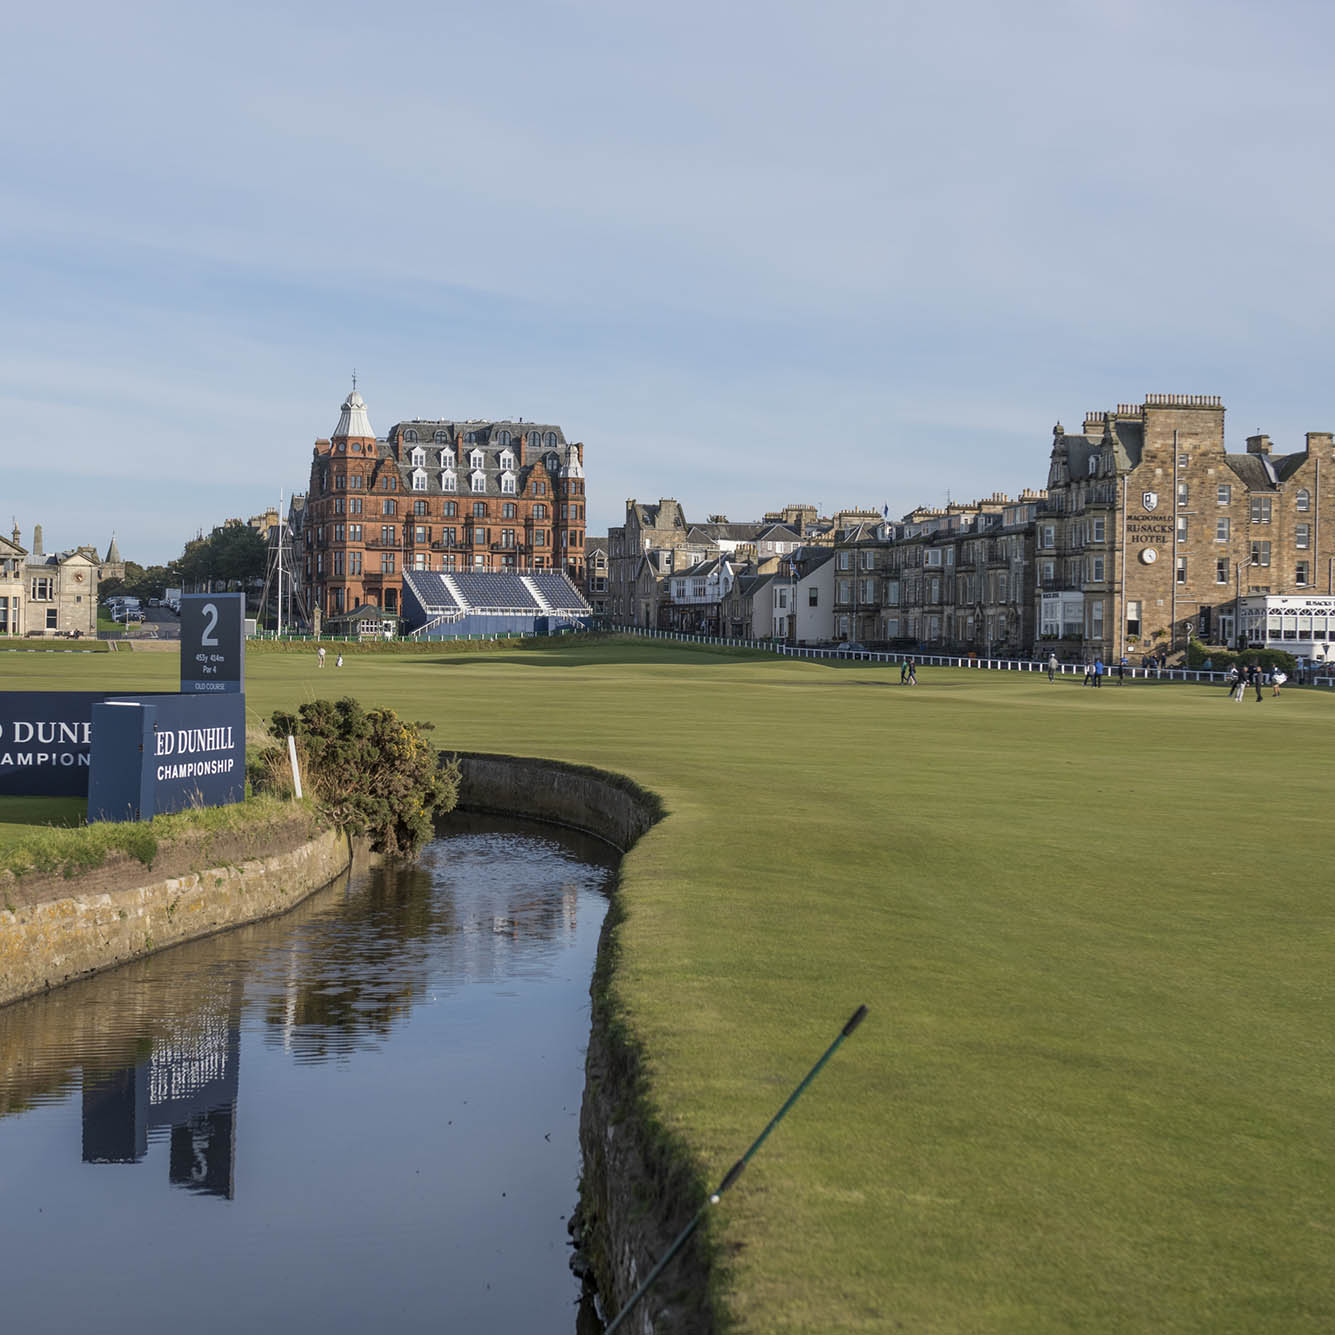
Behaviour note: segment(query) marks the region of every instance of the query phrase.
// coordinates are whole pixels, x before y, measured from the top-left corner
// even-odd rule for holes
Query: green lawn
[[[1217,686],[1110,685],[1097,692],[1043,677],[922,669],[918,688],[898,687],[898,669],[719,656],[666,646],[610,645],[488,655],[350,656],[344,669],[316,669],[313,656],[251,655],[248,703],[256,717],[320,694],[350,693],[435,722],[440,746],[539,754],[621,770],[662,795],[671,814],[626,858],[620,994],[650,1054],[653,1091],[664,1120],[690,1143],[711,1182],[734,1161],[860,1001],[871,1014],[765,1146],[710,1221],[729,1258],[731,1311],[745,1332],[1330,1330],[1335,1327],[1335,920],[1324,872],[1335,776],[1325,758],[1335,699],[1309,690],[1234,705]],[[176,665],[169,655],[0,660],[0,687],[170,687]]]

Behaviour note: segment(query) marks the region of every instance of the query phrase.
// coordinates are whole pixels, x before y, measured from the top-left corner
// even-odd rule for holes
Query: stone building
[[[303,569],[308,605],[326,619],[370,604],[392,617],[401,611],[401,572],[562,570],[582,586],[585,576],[585,485],[583,444],[567,441],[557,425],[509,421],[410,420],[397,423],[384,438],[376,438],[364,401],[354,388],[342,404],[339,421],[330,439],[315,442],[303,519]]]
[[[44,552],[41,525],[34,527],[31,552],[23,550],[20,531],[16,525],[9,540],[0,539],[0,634],[31,636],[97,636],[98,562],[96,550],[78,548],[50,554]]]
[[[1038,650],[1110,659],[1182,650],[1190,638],[1231,645],[1238,637],[1237,605],[1251,595],[1335,592],[1335,460],[1330,432],[1309,432],[1302,451],[1277,456],[1267,435],[1249,436],[1245,453],[1229,453],[1224,438],[1224,406],[1215,396],[1161,394],[1108,412],[1087,413],[1080,434],[1055,427],[1049,463],[1048,502],[1037,518],[1035,595],[1038,602]]]

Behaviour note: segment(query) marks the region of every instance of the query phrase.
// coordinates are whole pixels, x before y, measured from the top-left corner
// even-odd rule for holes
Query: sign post
[[[190,594],[181,599],[180,621],[181,625],[180,669],[181,693],[189,694],[242,693],[244,672],[244,594]]]

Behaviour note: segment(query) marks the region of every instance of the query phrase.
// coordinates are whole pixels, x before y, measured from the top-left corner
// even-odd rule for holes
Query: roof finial
[[[357,374],[355,368],[352,369],[352,388],[355,393],[357,386]]]

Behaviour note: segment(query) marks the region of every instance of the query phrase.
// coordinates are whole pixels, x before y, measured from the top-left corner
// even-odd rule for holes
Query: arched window
[[[535,449],[539,447],[541,443],[541,433],[532,430],[528,435],[528,444]]]
[[[447,444],[449,440],[448,434],[443,430],[435,430],[433,438],[434,442],[438,444]]]
[[[471,487],[473,492],[486,492],[486,475],[481,471],[476,471],[471,474]]]
[[[557,442],[556,432],[550,431],[546,433],[545,443],[549,447],[554,447]]]
[[[418,439],[418,434],[415,429],[409,428],[404,431],[403,436],[404,441],[408,443],[415,443]]]
[[[443,471],[440,476],[441,489],[445,492],[455,492],[457,488],[456,474],[451,471]]]
[[[1310,492],[1306,489],[1300,489],[1296,494],[1296,510],[1299,512],[1308,512],[1310,509]]]
[[[471,431],[466,434],[465,441],[466,444],[472,445],[476,443],[477,437],[476,432]]]
[[[1099,462],[1097,455],[1091,455],[1088,460],[1088,473],[1091,477],[1097,475]]]
[[[497,439],[497,443],[502,446],[509,446],[512,442],[512,438],[511,433],[507,430],[502,429],[498,434]]]

